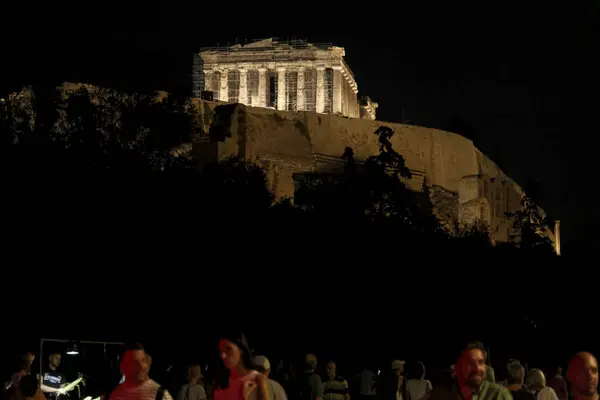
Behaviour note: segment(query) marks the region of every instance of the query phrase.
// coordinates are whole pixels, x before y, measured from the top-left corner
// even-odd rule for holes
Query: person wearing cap
[[[471,342],[459,353],[455,367],[455,381],[448,387],[441,385],[435,385],[428,400],[513,400],[509,391],[500,385],[492,383],[485,379],[487,366],[486,363],[487,353],[483,345],[479,342]]]
[[[218,344],[219,353],[226,371],[219,378],[216,383],[216,389],[214,393],[214,400],[268,400],[268,380],[256,370],[251,351],[245,336],[240,332],[233,332],[235,333],[221,335]]]
[[[271,371],[271,366],[269,361],[267,357],[263,355],[259,355],[254,357],[254,363],[256,368],[258,372],[262,374],[268,379],[269,391],[269,400],[287,400],[287,396],[283,387],[278,382],[274,380],[269,378]]]

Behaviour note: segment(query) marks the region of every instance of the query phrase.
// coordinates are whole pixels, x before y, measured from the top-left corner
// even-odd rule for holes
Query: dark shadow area
[[[379,142],[379,153],[359,162],[349,147],[338,157],[321,157],[322,172],[296,174],[296,192],[293,201],[285,199],[274,204],[265,169],[244,160],[245,139],[244,116],[237,105],[220,106],[210,113],[212,122],[206,135],[203,117],[185,98],[84,87],[67,92],[48,85],[36,85],[29,91],[2,103],[2,160],[8,196],[5,207],[21,229],[24,220],[49,236],[58,227],[77,237],[110,233],[111,238],[130,236],[159,238],[161,231],[174,231],[189,235],[206,235],[205,243],[218,243],[225,235],[234,236],[257,229],[283,233],[267,239],[268,246],[292,250],[303,257],[313,253],[336,254],[336,243],[343,243],[358,252],[385,246],[417,253],[457,256],[465,251],[517,255],[532,249],[552,250],[549,241],[535,238],[545,221],[537,213],[536,204],[524,198],[521,212],[516,214],[521,239],[517,248],[513,245],[492,246],[486,228],[480,225],[449,230],[448,221],[458,221],[457,214],[440,215],[437,210],[458,210],[457,195],[423,181],[421,192],[410,190],[405,183],[414,176],[404,159],[391,145],[393,130],[384,126],[374,132]],[[230,139],[234,131],[238,133],[238,157],[217,161],[218,145]],[[241,239],[247,245],[255,241],[258,246],[264,246],[261,235]],[[204,143],[194,155],[209,158],[198,161],[192,154],[192,142]],[[305,243],[309,231],[310,247]]]

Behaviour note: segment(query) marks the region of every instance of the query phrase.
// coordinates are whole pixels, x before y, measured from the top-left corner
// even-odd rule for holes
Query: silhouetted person
[[[202,377],[201,368],[199,364],[192,364],[188,367],[187,374],[187,383],[182,386],[179,392],[177,400],[207,400],[207,394],[202,381]]]
[[[269,400],[287,400],[287,396],[285,391],[283,387],[276,381],[270,378],[271,370],[271,366],[269,361],[267,357],[260,355],[254,357],[254,363],[256,368],[258,372],[262,374],[268,379],[269,389]]]
[[[568,400],[568,391],[566,382],[562,375],[563,372],[562,367],[558,366],[555,375],[547,381],[547,386],[551,387],[555,392],[559,400]]]
[[[377,379],[378,377],[375,373],[371,368],[364,368],[358,375],[359,388],[360,400],[376,400],[377,390]]]
[[[534,400],[536,399],[535,395],[530,392],[524,384],[525,378],[525,369],[520,362],[516,360],[513,360],[507,364],[507,388],[511,393],[514,400]]]
[[[406,383],[407,387],[407,391],[410,397],[410,400],[426,400],[430,394],[432,390],[432,385],[430,381],[425,379],[425,375],[426,371],[424,364],[422,362],[418,362],[415,367],[414,373],[415,377],[411,376]]]
[[[455,365],[455,383],[450,387],[438,386],[434,387],[429,400],[513,400],[510,392],[505,388],[497,384],[489,382],[485,379],[486,373],[486,350],[480,342],[471,342],[460,352]]]
[[[35,354],[31,351],[26,353],[20,358],[19,363],[18,369],[13,374],[10,381],[5,386],[5,390],[12,386],[18,387],[21,379],[23,377],[31,374],[31,368],[33,363],[35,359]]]
[[[327,380],[323,384],[323,398],[326,400],[350,400],[349,387],[347,380],[337,374],[337,366],[333,361],[329,361],[327,365]]]
[[[545,376],[541,370],[537,369],[531,369],[528,374],[527,379],[527,384],[529,391],[535,395],[537,400],[558,400],[556,394],[553,389],[547,386]]]
[[[12,386],[9,390],[8,400],[45,400],[45,396],[39,388],[37,379],[30,375],[26,375],[20,379],[20,384],[16,386]]]
[[[598,363],[596,358],[591,353],[583,352],[577,354],[570,360],[567,372],[567,378],[571,386],[571,391],[573,395],[573,400],[599,400],[598,391]]]
[[[393,360],[390,373],[382,376],[378,384],[377,395],[380,400],[408,400],[409,397],[406,388],[404,370],[405,362],[402,360]]]
[[[311,353],[305,356],[305,364],[303,372],[299,374],[297,378],[298,382],[297,392],[298,400],[323,400],[323,387],[321,378],[314,372],[317,366],[317,357]]]

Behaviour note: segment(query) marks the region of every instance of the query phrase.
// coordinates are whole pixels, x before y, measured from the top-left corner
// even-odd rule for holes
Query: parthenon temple
[[[239,103],[255,107],[264,107],[284,111],[308,111],[346,116],[352,118],[375,119],[376,103],[358,98],[358,87],[353,74],[344,59],[345,53],[344,48],[326,44],[312,44],[302,40],[283,42],[270,38],[242,45],[202,49],[196,58],[194,68],[194,97],[204,97],[208,92],[213,100],[234,103]]]

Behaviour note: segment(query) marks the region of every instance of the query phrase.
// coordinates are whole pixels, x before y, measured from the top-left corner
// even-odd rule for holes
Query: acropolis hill
[[[432,202],[439,217],[446,223],[470,224],[479,220],[489,224],[493,239],[500,242],[509,241],[513,222],[505,213],[519,210],[522,189],[469,140],[457,134],[429,128],[318,113],[311,111],[285,111],[191,98],[197,111],[202,133],[190,147],[194,156],[202,163],[220,160],[233,155],[238,155],[265,168],[271,190],[279,197],[294,195],[295,183],[303,174],[316,171],[335,172],[343,167],[342,155],[346,147],[351,147],[358,162],[379,151],[378,137],[373,133],[381,126],[391,127],[395,133],[391,139],[393,146],[405,159],[413,174],[407,185],[415,191],[422,190],[424,181],[429,188]],[[66,97],[84,86],[93,98],[98,88],[88,85],[66,83],[60,89]],[[231,135],[223,142],[212,142],[208,134],[211,129],[225,131]],[[22,98],[21,105],[31,111],[31,91],[25,90],[16,96]],[[552,232],[547,235],[553,240]],[[162,92],[157,99],[164,97]]]

